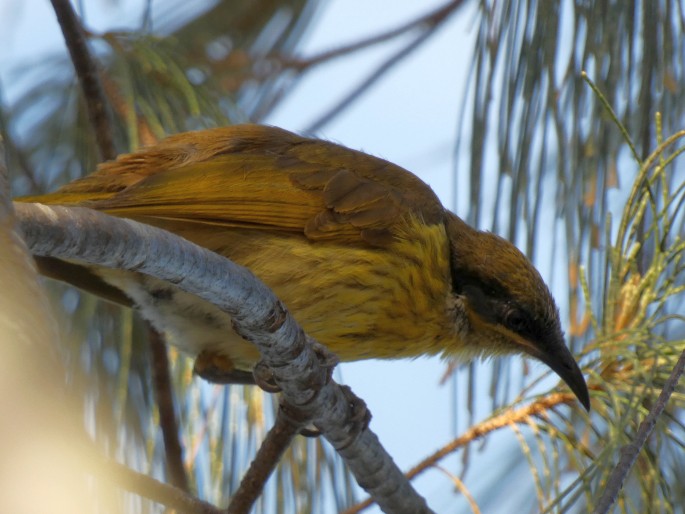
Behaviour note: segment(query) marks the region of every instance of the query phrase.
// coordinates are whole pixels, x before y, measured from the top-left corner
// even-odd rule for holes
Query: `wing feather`
[[[152,224],[172,220],[230,227],[300,232],[312,240],[332,240],[383,246],[393,240],[402,221],[413,215],[432,225],[444,221],[445,211],[432,190],[413,174],[384,160],[325,141],[301,137],[278,128],[255,125],[237,125],[229,127],[179,134],[168,138],[153,146],[101,165],[96,172],[40,199],[45,203],[78,203],[122,217],[134,218]]]

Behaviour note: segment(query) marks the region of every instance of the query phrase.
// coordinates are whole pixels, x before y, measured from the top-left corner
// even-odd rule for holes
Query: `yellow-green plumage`
[[[513,245],[491,234],[477,231],[443,208],[433,191],[416,176],[384,160],[323,141],[305,138],[270,126],[244,125],[176,135],[154,146],[101,165],[96,172],[49,195],[22,199],[46,203],[82,205],[164,228],[246,266],[270,286],[308,332],[344,360],[413,357],[426,354],[474,356],[519,352],[538,357],[558,372],[587,406],[587,391],[580,371],[565,347],[555,304],[539,273]],[[74,280],[74,268],[61,268],[59,263],[43,262],[51,274],[104,295],[99,278],[124,291],[157,327],[171,333],[177,344],[191,353],[210,352],[229,357],[232,366],[248,370],[259,356],[251,345],[230,332],[230,319],[212,306],[159,281],[119,271],[95,270],[95,279]]]

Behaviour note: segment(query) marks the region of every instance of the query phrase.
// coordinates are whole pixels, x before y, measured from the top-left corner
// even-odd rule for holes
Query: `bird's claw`
[[[212,351],[204,350],[196,358],[193,369],[193,374],[199,376],[209,382],[217,384],[231,384],[254,385],[255,381],[252,373],[235,368],[232,360],[227,356]]]
[[[347,447],[354,442],[361,433],[368,428],[371,418],[371,414],[363,400],[355,395],[349,387],[342,385],[341,389],[348,403],[349,408],[351,412],[346,424],[347,434],[348,435],[337,441],[335,447],[339,451]]]
[[[275,382],[274,375],[271,369],[264,361],[260,360],[255,366],[252,373],[254,383],[260,387],[263,390],[270,393],[279,393],[283,389]]]

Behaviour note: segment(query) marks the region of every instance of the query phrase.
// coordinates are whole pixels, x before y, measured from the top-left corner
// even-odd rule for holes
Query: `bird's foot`
[[[350,416],[347,421],[348,435],[336,444],[336,449],[340,450],[350,445],[359,435],[362,432],[368,428],[371,418],[371,413],[368,409],[364,400],[355,395],[349,387],[345,385],[340,385],[341,389],[347,400],[350,411]]]
[[[262,360],[259,360],[253,369],[252,374],[254,383],[260,387],[263,390],[270,393],[276,393],[281,392],[281,387],[276,382],[271,368]]]
[[[225,355],[210,351],[204,349],[197,357],[194,364],[193,373],[198,376],[209,382],[219,384],[231,384],[254,385],[255,381],[253,374],[247,371],[236,369],[231,359]]]

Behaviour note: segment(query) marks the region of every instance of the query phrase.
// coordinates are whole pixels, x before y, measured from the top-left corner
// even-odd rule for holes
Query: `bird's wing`
[[[94,173],[43,198],[54,203],[78,203],[119,216],[138,219],[155,225],[155,220],[174,220],[241,228],[262,229],[302,233],[311,240],[331,240],[382,246],[392,241],[408,217],[413,216],[430,225],[443,221],[445,211],[433,191],[413,174],[384,160],[328,142],[305,138],[277,128],[255,125],[239,125],[172,136],[155,145],[104,164]]]

